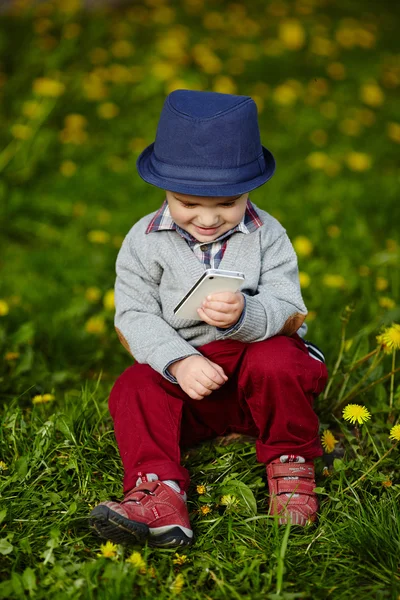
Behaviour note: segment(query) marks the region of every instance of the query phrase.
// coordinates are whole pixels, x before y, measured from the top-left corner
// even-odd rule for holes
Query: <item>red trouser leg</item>
[[[318,419],[312,408],[313,399],[326,386],[327,372],[324,364],[310,357],[302,340],[296,333],[293,337],[278,336],[250,344],[228,339],[216,341],[197,348],[202,354],[223,368],[229,379],[222,387],[200,401],[193,400],[176,384],[171,383],[148,365],[136,363],[124,371],[115,383],[110,393],[109,406],[114,422],[115,433],[124,469],[124,492],[134,487],[139,472],[155,472],[160,479],[174,479],[179,481],[182,488],[188,490],[189,473],[180,463],[180,449],[228,432],[241,432],[256,436],[257,457],[260,462],[268,462],[284,453],[299,453],[307,459],[322,455],[318,434]]]

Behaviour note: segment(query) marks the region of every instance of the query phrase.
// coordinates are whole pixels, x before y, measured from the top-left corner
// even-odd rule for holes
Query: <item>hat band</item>
[[[179,166],[168,164],[157,159],[153,151],[149,161],[149,168],[154,175],[168,179],[194,184],[209,183],[239,183],[248,181],[256,178],[264,173],[266,169],[264,155],[262,154],[254,161],[241,166],[229,168],[202,167],[188,166]]]

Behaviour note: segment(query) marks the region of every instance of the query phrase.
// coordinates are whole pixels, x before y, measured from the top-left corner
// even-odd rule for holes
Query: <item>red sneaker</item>
[[[190,545],[193,541],[193,532],[190,525],[187,507],[183,497],[169,486],[161,481],[154,481],[141,483],[126,494],[123,501],[119,503],[110,501],[100,503],[89,514],[90,525],[100,536],[117,543],[143,543],[148,539],[149,545],[166,547]]]
[[[304,526],[317,520],[318,501],[317,497],[313,490],[316,486],[315,481],[315,474],[313,462],[282,462],[279,458],[274,460],[266,467],[268,483],[270,494],[270,514],[275,515],[279,515],[279,524],[286,524],[289,518],[293,525],[297,525]]]

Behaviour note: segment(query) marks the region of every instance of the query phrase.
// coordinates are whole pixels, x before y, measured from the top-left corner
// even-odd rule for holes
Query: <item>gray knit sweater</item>
[[[290,335],[296,331],[303,337],[308,329],[304,322],[307,311],[301,295],[296,254],[283,226],[272,215],[252,204],[263,225],[246,235],[246,228],[233,232],[228,241],[226,250],[217,268],[244,272],[246,278],[240,289],[245,299],[245,307],[238,323],[230,329],[219,329],[200,320],[188,320],[175,317],[173,309],[208,267],[201,263],[187,242],[176,230],[152,231],[146,234],[147,229],[157,212],[146,215],[133,225],[124,239],[116,260],[115,304],[116,310],[114,323],[120,341],[137,362],[147,364],[174,384],[178,382],[167,369],[171,363],[194,354],[202,355],[198,347],[216,340],[230,338],[248,343],[264,340],[275,335]]]

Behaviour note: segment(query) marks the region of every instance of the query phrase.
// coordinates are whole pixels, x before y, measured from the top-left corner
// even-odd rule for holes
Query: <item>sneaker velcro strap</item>
[[[269,476],[274,478],[291,476],[292,477],[297,477],[309,479],[314,479],[315,476],[314,465],[310,464],[300,463],[272,463],[268,465]]]
[[[285,493],[292,494],[304,494],[308,495],[313,494],[313,489],[316,487],[314,482],[306,480],[291,480],[279,479],[274,482],[274,493],[277,494]]]

